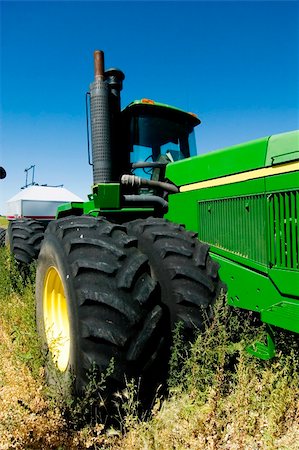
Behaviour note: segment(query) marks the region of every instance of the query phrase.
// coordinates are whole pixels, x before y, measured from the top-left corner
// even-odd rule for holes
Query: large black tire
[[[27,265],[37,259],[44,235],[45,226],[36,220],[28,219],[17,219],[9,222],[6,235],[6,242],[10,251],[14,256],[17,262],[23,265]]]
[[[208,253],[209,246],[198,241],[195,233],[187,232],[183,226],[158,218],[149,218],[145,220],[138,219],[127,224],[129,234],[138,237],[139,249],[148,256],[153,276],[159,283],[161,287],[162,301],[168,309],[170,324],[172,331],[178,322],[182,323],[181,333],[191,340],[196,332],[203,329],[213,316],[213,306],[219,294],[221,286],[218,275],[219,264],[212,260]]]
[[[104,219],[85,216],[65,218],[53,221],[48,226],[38,259],[36,282],[36,303],[37,325],[44,346],[51,349],[48,353],[47,371],[50,378],[57,377],[71,393],[83,393],[88,383],[88,374],[94,365],[100,374],[104,374],[113,358],[114,362],[113,372],[106,381],[105,397],[109,399],[111,393],[124,387],[126,378],[146,376],[158,358],[163,347],[164,313],[160,303],[160,292],[156,282],[151,277],[147,257],[138,250],[136,239],[128,235],[125,227],[113,224]],[[69,322],[69,347],[62,347],[61,351],[51,347],[48,328],[56,327],[51,317],[53,309],[63,308],[54,318]],[[65,334],[63,325],[61,329],[55,332],[52,338]],[[66,308],[57,306],[64,295]],[[55,377],[50,376],[54,366]],[[69,385],[70,374],[74,378]]]
[[[5,246],[6,230],[7,229],[1,228],[0,229],[0,247],[1,247]]]

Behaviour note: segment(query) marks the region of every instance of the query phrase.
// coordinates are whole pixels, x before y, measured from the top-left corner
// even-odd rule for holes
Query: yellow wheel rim
[[[58,368],[62,373],[66,370],[68,364],[70,353],[70,328],[66,297],[65,296],[63,284],[60,276],[56,268],[50,267],[47,272],[45,279],[43,302],[43,312],[45,329],[47,344],[52,355],[52,357]]]

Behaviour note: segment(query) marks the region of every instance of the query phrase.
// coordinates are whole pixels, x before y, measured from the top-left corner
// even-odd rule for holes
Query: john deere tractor
[[[195,232],[186,231],[183,226],[169,222],[162,217],[168,212],[168,197],[178,192],[179,188],[165,177],[166,165],[196,154],[194,128],[200,121],[193,115],[172,107],[145,99],[133,102],[121,112],[120,95],[124,74],[116,69],[104,70],[103,52],[96,51],[95,56],[95,80],[90,86],[89,94],[93,176],[94,183],[87,202],[66,204],[59,207],[56,219],[47,226],[38,259],[36,278],[36,304],[38,329],[43,342],[49,350],[49,360],[62,379],[73,379],[74,391],[81,392],[88,382],[88,375],[93,368],[104,374],[113,360],[113,370],[107,383],[106,395],[124,386],[125,378],[141,378],[141,389],[148,392],[156,386],[160,375],[166,371],[172,330],[178,320],[182,322],[182,333],[189,339],[212,315],[212,307],[220,290],[218,263],[209,258],[207,245],[198,241]]]
[[[253,311],[268,325],[268,342],[251,346],[250,351],[265,359],[275,355],[272,325],[299,333],[298,224],[299,197],[298,188],[299,148],[297,132],[265,138],[201,156],[196,156],[194,128],[201,122],[196,116],[176,108],[147,99],[135,101],[121,111],[120,96],[124,75],[119,69],[105,70],[103,52],[95,51],[95,77],[87,97],[90,108],[91,149],[90,162],[93,168],[93,186],[87,202],[66,204],[59,207],[56,219],[47,225],[37,262],[36,287],[37,322],[40,335],[48,353],[49,362],[62,379],[72,379],[71,386],[76,391],[83,391],[88,381],[88,374],[93,367],[102,374],[113,364],[106,390],[107,395],[124,385],[125,377],[141,378],[145,387],[152,390],[158,379],[157,374],[164,372],[171,343],[171,333],[177,323],[181,322],[182,333],[188,341],[212,319],[214,303],[224,282],[228,290],[227,299],[232,306]]]
[[[4,228],[0,228],[0,247],[4,245],[5,241],[5,237],[6,231]],[[0,179],[4,179],[6,177],[6,173],[5,169],[1,166],[0,167]]]

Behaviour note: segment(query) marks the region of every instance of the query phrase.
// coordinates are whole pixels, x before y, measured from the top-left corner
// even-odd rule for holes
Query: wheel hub
[[[52,266],[48,270],[45,278],[43,302],[43,314],[47,344],[53,359],[59,370],[63,373],[66,369],[69,361],[70,351],[70,329],[69,318],[66,299],[63,284],[60,276],[56,268]]]

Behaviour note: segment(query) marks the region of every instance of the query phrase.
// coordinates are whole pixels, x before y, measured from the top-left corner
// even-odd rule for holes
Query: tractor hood
[[[173,163],[168,165],[166,171],[166,177],[178,186],[185,186],[196,183],[217,179],[221,184],[221,178],[235,175],[244,172],[257,171],[255,170],[274,166],[299,159],[299,131],[290,132],[266,137],[209,153]]]

